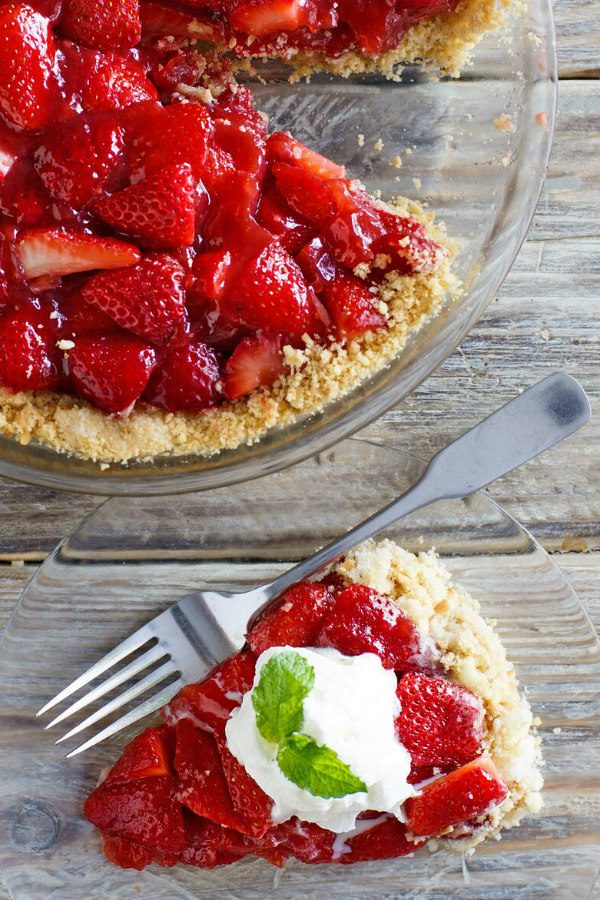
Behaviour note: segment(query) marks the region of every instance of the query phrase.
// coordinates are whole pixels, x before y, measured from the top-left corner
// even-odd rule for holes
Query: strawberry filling
[[[288,372],[284,346],[302,347],[305,337],[321,343],[351,339],[389,326],[385,310],[377,300],[378,285],[387,271],[407,275],[434,270],[444,255],[419,223],[380,206],[348,178],[344,168],[281,132],[270,135],[247,87],[231,87],[230,64],[222,57],[201,54],[183,38],[223,41],[242,36],[246,54],[252,34],[259,48],[283,37],[285,46],[378,49],[391,45],[408,22],[436,13],[437,5],[378,0],[366,17],[358,0],[329,4],[324,0],[190,1],[181,8],[157,2],[68,0],[30,4],[13,1],[0,4],[0,384],[10,391],[49,390],[76,395],[108,414],[128,415],[137,403],[194,414],[269,387]],[[45,308],[53,313],[52,328],[43,322]],[[204,88],[218,84],[217,99]],[[352,274],[358,264],[366,277]]]
[[[162,711],[165,725],[148,728],[131,742],[100,785],[89,795],[84,814],[101,831],[106,859],[124,868],[141,869],[153,862],[166,867],[178,862],[202,868],[213,868],[255,854],[280,867],[291,857],[310,864],[325,863],[347,864],[400,857],[414,852],[433,836],[454,836],[485,822],[491,810],[504,800],[509,790],[490,759],[483,752],[483,708],[480,700],[465,688],[444,677],[419,670],[418,663],[424,656],[418,631],[389,598],[361,585],[346,586],[335,576],[318,583],[302,582],[291,587],[250,629],[247,648],[218,666],[203,683],[185,686]],[[273,803],[228,749],[225,724],[253,685],[257,656],[270,647],[307,647],[319,645],[334,646],[345,654],[376,653],[385,667],[396,671],[401,709],[395,728],[412,761],[410,783],[427,782],[404,805],[406,824],[390,814],[373,811],[360,815],[355,832],[340,836],[316,824],[293,817],[277,825],[271,819]]]

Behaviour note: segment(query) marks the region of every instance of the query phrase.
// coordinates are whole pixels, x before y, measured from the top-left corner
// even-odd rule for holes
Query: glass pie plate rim
[[[325,406],[323,410],[280,429],[272,429],[254,445],[224,451],[212,457],[163,455],[151,461],[101,467],[96,463],[61,454],[33,442],[25,446],[8,437],[0,435],[0,474],[17,480],[46,487],[107,495],[169,494],[208,489],[248,480],[285,468],[326,449],[370,423],[417,388],[419,384],[442,364],[484,312],[511,268],[529,228],[538,201],[551,148],[557,95],[557,64],[551,0],[529,0],[526,14],[511,17],[508,34],[518,35],[522,57],[508,56],[509,39],[501,41],[497,35],[489,36],[491,70],[479,79],[486,84],[501,78],[503,58],[512,71],[505,77],[518,81],[524,69],[529,90],[524,96],[530,115],[520,118],[515,137],[521,140],[525,157],[508,171],[501,198],[481,253],[469,259],[464,281],[470,286],[461,301],[446,304],[444,310],[410,339],[408,345],[389,366],[369,378],[344,397]],[[465,81],[477,79],[478,50],[474,53],[475,70],[465,70]],[[532,123],[534,111],[545,115],[543,128]],[[405,157],[404,171],[411,162]],[[537,22],[541,38],[534,30]]]
[[[281,559],[272,537],[278,532],[289,553],[285,565],[331,536],[350,515],[356,522],[394,496],[423,470],[423,462],[388,444],[351,438],[320,459],[312,459],[256,485],[245,484],[166,502],[159,498],[111,498],[96,509],[56,550],[25,590],[0,647],[0,675],[5,686],[4,786],[0,785],[0,863],[14,900],[97,899],[135,895],[167,900],[175,896],[258,900],[266,895],[291,900],[301,892],[325,889],[333,896],[416,898],[422,896],[471,900],[563,900],[567,884],[573,897],[587,897],[600,868],[600,848],[595,840],[600,829],[600,761],[594,754],[600,738],[600,644],[584,607],[560,569],[525,528],[483,492],[411,515],[388,535],[416,550],[434,544],[460,582],[473,592],[477,584],[484,615],[493,615],[536,715],[541,714],[545,768],[544,811],[505,834],[501,843],[489,842],[466,860],[448,851],[352,866],[308,866],[292,861],[273,890],[274,870],[263,860],[249,860],[208,872],[181,867],[175,870],[152,868],[142,873],[119,870],[102,861],[98,841],[80,815],[80,804],[104,765],[115,758],[126,737],[122,736],[67,763],[34,716],[35,708],[100,655],[174,599],[201,583],[223,585],[222,565],[237,566],[235,577],[245,584],[278,570]],[[289,512],[286,502],[290,490],[311,495],[303,511],[315,514],[315,527],[309,535],[301,519],[284,531]],[[365,472],[379,471],[382,483],[367,485],[361,494],[338,474],[360,464]],[[323,499],[336,484],[345,484],[330,515]],[[251,523],[262,521],[270,532],[252,533]],[[49,667],[47,653],[62,650]],[[399,881],[405,877],[412,885],[404,893]],[[66,628],[70,637],[68,651],[64,652]]]

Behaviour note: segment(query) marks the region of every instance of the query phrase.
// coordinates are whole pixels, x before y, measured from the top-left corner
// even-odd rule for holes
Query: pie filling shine
[[[152,863],[213,868],[254,854],[280,867],[291,857],[307,863],[344,864],[399,857],[442,845],[465,852],[541,808],[540,750],[532,716],[496,632],[480,615],[478,603],[458,588],[433,552],[414,555],[387,541],[362,545],[319,582],[296,584],[254,625],[241,652],[216,668],[203,683],[185,686],[162,712],[164,724],[149,728],[133,739],[85,804],[85,815],[100,830],[106,859],[122,867],[140,869]]]

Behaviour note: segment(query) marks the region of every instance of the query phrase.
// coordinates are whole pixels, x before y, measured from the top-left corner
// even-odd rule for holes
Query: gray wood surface
[[[426,457],[523,386],[561,367],[579,377],[590,394],[596,410],[600,408],[600,85],[600,0],[557,0],[555,7],[561,80],[557,132],[546,184],[529,237],[499,295],[460,348],[410,399],[367,429],[364,435],[403,438],[413,451]],[[491,494],[531,528],[564,569],[587,606],[596,628],[600,630],[600,416],[598,412],[577,439],[567,442],[495,485]],[[0,628],[4,627],[13,605],[36,564],[79,519],[98,504],[98,498],[55,493],[0,480]],[[598,885],[593,900],[600,900]],[[7,897],[0,886],[0,900]]]

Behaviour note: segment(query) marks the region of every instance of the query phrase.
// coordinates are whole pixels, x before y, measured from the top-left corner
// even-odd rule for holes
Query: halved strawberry
[[[261,180],[264,173],[265,161],[265,147],[263,138],[246,125],[243,119],[240,124],[227,119],[216,119],[214,139],[217,146],[231,157],[236,170],[248,172]]]
[[[56,47],[49,20],[26,3],[11,2],[0,5],[0,70],[2,74],[0,81],[0,112],[9,123],[30,131],[39,130],[45,126],[52,116],[59,98],[58,85],[54,69]]]
[[[270,188],[262,194],[256,220],[280,241],[281,245],[291,254],[295,255],[310,239],[314,231],[314,227],[300,220],[290,208],[281,195],[275,188]]]
[[[120,240],[71,231],[61,228],[38,228],[23,232],[17,241],[16,250],[25,278],[31,279],[46,275],[61,275],[97,269],[114,269],[137,263],[141,257],[139,250],[133,245]]]
[[[278,333],[297,342],[306,334],[315,337],[322,336],[328,325],[328,316],[312,290],[307,285],[297,264],[277,241],[273,241],[260,255],[244,269],[226,293],[221,303],[221,311],[227,320],[250,329]]]
[[[156,362],[156,354],[152,347],[134,335],[116,334],[78,336],[74,347],[65,355],[65,370],[76,393],[107,413],[126,414],[143,392]]]
[[[7,312],[0,319],[0,385],[13,391],[51,390],[59,385],[61,378],[59,366],[60,355],[56,345],[56,336],[49,322],[40,321],[39,313],[32,307],[24,306]]]
[[[258,110],[252,93],[248,87],[238,84],[235,89],[227,88],[220,94],[212,108],[211,112],[214,118],[226,118],[251,127],[255,133],[266,137],[268,130],[267,117]]]
[[[421,836],[438,835],[450,828],[467,822],[472,819],[483,816],[507,797],[508,789],[501,776],[491,760],[486,757],[480,757],[423,788],[421,794],[406,801],[407,826],[413,834]]]
[[[168,726],[152,727],[146,729],[132,740],[125,748],[119,760],[114,764],[103,782],[104,786],[131,781],[141,778],[160,777],[172,774],[167,743],[168,737]]]
[[[301,0],[261,0],[261,3],[242,3],[234,6],[230,16],[231,25],[237,31],[258,36],[270,35],[282,31],[293,31],[301,25],[302,7]]]
[[[406,825],[400,823],[396,817],[390,816],[385,820],[358,834],[347,839],[344,843],[343,851],[337,862],[344,864],[351,864],[362,861],[373,860],[380,860],[400,857],[414,852],[420,847],[424,845],[425,841],[414,841],[407,838],[407,830]]]
[[[254,852],[256,847],[268,842],[260,842],[231,829],[205,819],[194,816],[187,816],[186,823],[187,845],[182,855],[182,862],[200,868],[209,868],[234,862]]]
[[[339,268],[325,247],[323,241],[320,237],[316,237],[303,246],[296,259],[304,275],[307,282],[318,294],[322,294],[326,286],[337,278]]]
[[[177,799],[194,813],[222,825],[236,829],[241,823],[240,816],[234,809],[222,767],[221,758],[215,739],[211,734],[198,728],[191,720],[183,718],[175,727],[176,739],[175,766],[177,773]]]
[[[299,167],[322,179],[341,178],[345,176],[345,168],[306,146],[286,132],[273,132],[267,142],[267,159],[271,162],[279,162]]]
[[[184,822],[181,807],[175,797],[175,780],[168,775],[114,784],[102,784],[91,793],[84,804],[84,814],[100,831],[141,845],[148,848],[174,853],[180,853],[186,845]]]
[[[154,253],[146,256],[136,265],[108,272],[100,272],[90,277],[82,289],[82,296],[85,301],[98,307],[120,326],[154,343],[163,343],[174,331],[185,315],[183,282],[185,278],[185,272],[178,262],[166,253]]]
[[[331,317],[336,332],[341,338],[351,339],[365,332],[383,329],[388,327],[388,322],[385,315],[377,309],[374,304],[377,299],[377,295],[370,292],[364,282],[352,275],[339,273],[336,278],[325,283],[323,289],[323,300]]]
[[[200,103],[191,102],[187,103],[175,103],[165,108],[150,103],[129,111],[127,118],[129,125],[129,132],[133,140],[130,163],[134,181],[141,175],[152,173],[174,164],[189,163],[196,180],[203,175],[209,144],[214,132],[214,124],[206,106]]]
[[[77,285],[79,289],[68,292],[60,298],[60,326],[61,338],[70,339],[78,335],[96,332],[109,332],[114,328],[115,322],[97,307],[85,301],[81,295],[81,285]]]
[[[243,766],[233,755],[229,750],[224,738],[217,738],[224,772],[235,811],[239,813],[243,823],[238,826],[238,830],[255,838],[262,838],[273,825],[271,815],[273,802],[251,777]]]
[[[465,688],[455,683],[439,677],[431,677],[420,672],[410,672],[405,674],[399,682],[397,693],[401,706],[401,712],[396,721],[398,736],[410,754],[413,767],[432,766],[459,766],[476,758],[481,754],[482,748],[484,709],[480,699]]]
[[[195,340],[170,352],[154,373],[144,394],[144,399],[155,406],[174,412],[181,411],[198,413],[214,405],[220,396],[220,373],[218,361],[212,348],[200,341]]]
[[[133,869],[140,871],[150,864],[154,861],[153,851],[146,847],[124,839],[106,834],[102,834],[102,843],[104,855],[108,861],[124,869]]]
[[[79,96],[82,108],[89,112],[102,112],[124,109],[144,101],[158,101],[158,93],[155,87],[149,80],[142,65],[134,60],[81,47],[64,42],[63,51],[66,59],[65,76],[68,85],[74,96]]]
[[[232,251],[225,249],[200,253],[196,256],[192,265],[192,275],[193,283],[188,297],[191,309],[205,306],[206,299],[217,300],[223,295],[227,283],[232,262]]]
[[[397,271],[403,274],[412,274],[416,272],[427,273],[435,271],[446,256],[446,251],[438,244],[428,237],[423,224],[409,217],[399,215],[389,210],[375,208],[386,232],[375,241],[373,247],[375,254],[384,254],[390,257],[388,269]]]
[[[255,653],[244,651],[230,658],[214,669],[207,679],[200,683],[186,686],[178,693],[162,711],[163,717],[168,724],[175,724],[183,718],[189,718],[192,722],[224,736],[225,725],[232,711],[241,704],[243,696],[252,686],[255,672],[256,658]]]
[[[401,671],[415,667],[421,651],[421,641],[416,627],[389,597],[360,584],[352,584],[337,595],[334,608],[326,614],[319,628],[316,643],[320,646],[331,646],[351,657],[368,651],[379,656],[384,667]]]
[[[261,618],[256,622],[247,636],[247,640],[253,651],[258,655],[268,648],[274,646],[282,646],[307,647],[316,646],[321,625],[327,613],[334,610],[336,599],[334,593],[321,583],[300,582],[287,590],[277,602],[269,608]]]
[[[35,167],[46,188],[53,197],[74,207],[82,207],[101,192],[123,149],[123,131],[114,120],[103,119],[95,120],[78,116],[46,133],[42,143],[34,153]]]
[[[283,338],[279,335],[273,335],[264,333],[253,337],[244,338],[237,346],[225,366],[223,384],[223,393],[227,399],[232,401],[248,394],[260,387],[269,387],[285,372],[285,365],[282,352],[283,344]]]
[[[138,0],[64,0],[60,24],[63,34],[80,44],[99,50],[122,52],[130,49],[140,42],[141,36],[141,26]]]
[[[196,186],[191,167],[187,162],[167,166],[147,176],[142,180],[100,200],[96,205],[96,211],[104,221],[117,230],[133,238],[144,247],[159,249],[169,249],[192,244],[195,236],[196,212]]]

